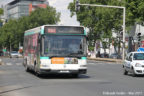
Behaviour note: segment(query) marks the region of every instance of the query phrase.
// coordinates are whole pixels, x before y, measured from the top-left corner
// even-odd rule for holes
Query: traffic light
[[[75,5],[75,10],[78,11],[79,11],[80,7],[79,3],[80,5],[79,0],[76,0]]]
[[[138,41],[138,45],[140,48],[141,40],[141,33],[138,33],[137,35]]]
[[[137,34],[138,38],[138,41],[141,41],[141,33],[139,33]]]

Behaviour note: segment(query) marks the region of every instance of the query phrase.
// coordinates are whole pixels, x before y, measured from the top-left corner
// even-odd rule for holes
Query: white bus
[[[37,75],[46,74],[71,74],[71,75],[76,77],[80,74],[86,74],[87,70],[87,59],[86,55],[87,53],[86,36],[86,32],[84,29],[84,27],[78,26],[66,26],[48,25],[44,25],[39,27],[25,31],[24,36],[24,64],[23,62],[26,71],[33,70]]]

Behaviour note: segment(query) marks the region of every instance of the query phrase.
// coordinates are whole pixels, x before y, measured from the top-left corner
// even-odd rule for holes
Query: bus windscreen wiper
[[[81,57],[82,55],[83,54],[75,53],[71,53],[66,56],[73,57]]]

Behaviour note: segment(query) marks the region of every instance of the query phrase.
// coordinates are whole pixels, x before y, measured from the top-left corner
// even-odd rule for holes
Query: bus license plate
[[[60,73],[69,73],[69,71],[67,70],[61,70]]]

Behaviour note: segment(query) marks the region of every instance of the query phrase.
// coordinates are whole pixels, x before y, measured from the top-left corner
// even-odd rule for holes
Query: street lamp
[[[104,5],[90,4],[80,4],[79,0],[76,0],[76,6],[75,4],[76,8],[77,10],[78,8],[77,12],[79,10],[78,7],[82,6],[86,6],[99,7],[103,7],[112,8],[123,9],[123,27],[122,25],[123,29],[123,47],[122,56],[122,60],[124,60],[125,56],[125,22],[126,12],[126,8],[121,6],[114,6]]]

